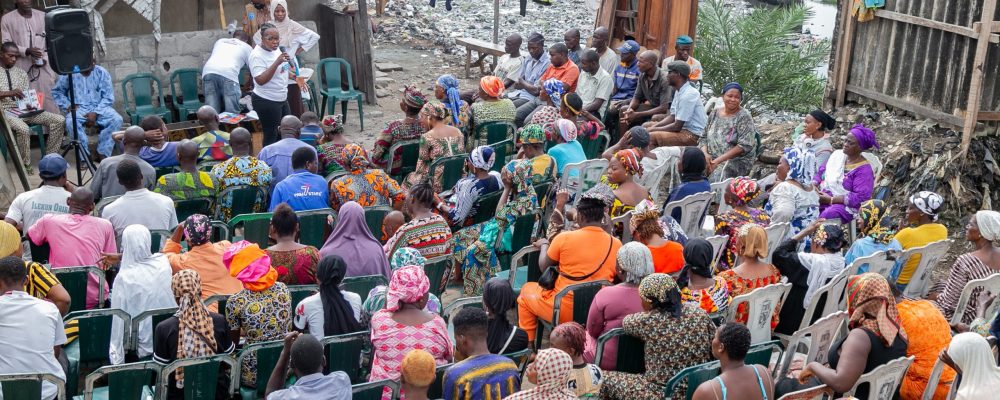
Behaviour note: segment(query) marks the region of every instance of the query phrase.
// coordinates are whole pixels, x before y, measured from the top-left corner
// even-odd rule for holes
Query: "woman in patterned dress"
[[[554,123],[561,118],[560,108],[561,100],[566,91],[565,91],[563,82],[555,78],[550,78],[543,82],[542,88],[539,92],[539,98],[542,102],[542,106],[536,109],[527,124],[536,124],[544,126]]]
[[[425,131],[420,121],[419,115],[422,107],[427,101],[426,97],[415,87],[407,86],[404,90],[403,96],[400,102],[400,108],[406,116],[402,119],[393,121],[387,124],[376,139],[374,146],[371,152],[371,160],[372,164],[395,175],[399,166],[400,154],[391,155],[393,163],[390,170],[389,165],[389,156],[388,151],[392,145],[399,142],[418,139]]]
[[[271,220],[269,236],[275,239],[276,244],[266,249],[271,260],[271,264],[278,272],[278,281],[287,285],[316,284],[316,269],[320,256],[319,250],[312,246],[304,245],[297,242],[295,237],[299,230],[299,222],[297,216],[288,204],[282,203],[277,206],[273,212]]]
[[[343,136],[344,128],[341,115],[335,114],[324,117],[321,124],[324,134],[319,143],[316,147],[322,173],[324,176],[337,171],[345,170],[348,164],[342,159],[342,151],[345,146],[351,143],[348,139]]]
[[[388,287],[385,285],[378,285],[369,292],[367,297],[361,307],[361,314],[359,322],[365,327],[368,327],[372,316],[377,312],[385,308],[386,294]],[[415,249],[408,247],[403,247],[396,251],[390,261],[390,266],[392,273],[405,266],[414,265],[422,267],[426,264],[426,259]],[[440,314],[443,308],[440,299],[432,293],[428,293],[428,300],[424,310],[431,313]]]
[[[428,131],[420,136],[420,147],[417,165],[414,171],[404,181],[404,187],[410,187],[422,181],[428,181],[433,182],[434,192],[441,192],[441,174],[444,172],[439,169],[433,177],[429,176],[430,167],[434,160],[440,157],[457,155],[465,152],[464,140],[462,132],[446,123],[448,116],[448,110],[444,104],[437,102],[427,102],[420,112],[421,122]]]
[[[483,145],[475,148],[470,152],[465,164],[465,170],[471,172],[458,181],[452,191],[452,195],[445,200],[438,196],[436,203],[439,212],[445,215],[453,226],[462,227],[472,218],[476,216],[477,210],[476,203],[481,197],[501,190],[503,186],[499,174],[491,170],[495,161],[495,153],[492,147]],[[483,210],[492,214],[495,210]]]
[[[777,184],[771,189],[765,210],[770,214],[772,223],[790,222],[790,235],[794,235],[811,224],[819,217],[819,195],[812,183],[813,173],[817,168],[815,154],[797,147],[786,147],[783,152],[776,174]]]
[[[668,274],[651,274],[642,280],[639,286],[639,292],[645,312],[628,315],[622,322],[626,334],[640,338],[645,342],[645,374],[639,374],[610,371],[605,372],[601,389],[601,397],[605,399],[632,400],[662,398],[663,388],[669,379],[682,369],[710,361],[712,357],[710,345],[715,332],[715,326],[707,314],[696,306],[683,303],[677,284]],[[686,384],[682,384],[673,395],[673,399],[685,399]]]
[[[471,109],[468,103],[460,98],[459,82],[453,75],[445,74],[438,78],[434,88],[435,98],[445,104],[448,115],[445,120],[448,125],[456,128],[466,135],[470,132]]]
[[[958,257],[950,271],[946,281],[944,290],[935,302],[946,318],[951,319],[954,313],[958,312],[962,313],[961,323],[970,323],[976,317],[975,312],[979,299],[975,292],[965,310],[956,310],[959,299],[967,283],[975,279],[981,279],[1000,272],[1000,248],[996,245],[1000,237],[1000,212],[985,210],[981,210],[976,213],[966,226],[966,240],[974,244],[975,250]]]
[[[736,264],[737,244],[738,233],[744,224],[752,223],[765,228],[770,222],[770,216],[761,209],[749,205],[760,193],[759,186],[755,180],[745,177],[738,177],[733,179],[728,186],[724,195],[724,201],[733,208],[716,216],[715,235],[729,235],[729,240],[717,267],[718,271],[728,270]]]
[[[331,208],[338,211],[343,204],[352,201],[356,202],[363,207],[378,206],[392,206],[400,210],[405,195],[398,183],[382,170],[369,168],[369,163],[366,152],[361,146],[354,144],[348,144],[342,149],[341,158],[349,174],[337,178],[330,182],[329,187]]]
[[[529,160],[531,167],[531,181],[533,185],[548,181],[549,182],[554,182],[556,178],[557,167],[554,158],[545,153],[546,140],[544,128],[540,125],[534,124],[528,124],[520,131],[518,139],[520,144],[519,159]],[[518,160],[513,160],[508,165]],[[541,196],[545,196],[544,192]]]
[[[649,191],[634,181],[635,177],[643,175],[643,168],[641,162],[642,157],[636,149],[624,149],[617,152],[609,162],[606,173],[608,184],[613,188],[614,198],[609,214],[610,218],[615,218],[635,209],[642,202],[652,202]],[[623,227],[617,225],[615,230],[620,232]]]
[[[417,250],[427,259],[449,254],[451,253],[453,245],[451,241],[452,234],[448,222],[440,215],[433,212],[435,204],[435,193],[429,183],[419,183],[411,187],[405,201],[404,209],[410,217],[410,221],[401,226],[387,241],[383,247],[383,251],[387,257],[403,247],[411,247]]]
[[[856,218],[859,237],[851,245],[844,256],[846,265],[850,265],[858,258],[869,256],[879,251],[902,251],[901,245],[895,238],[896,231],[892,229],[893,223],[888,216],[889,208],[882,200],[872,199],[861,204]],[[869,264],[862,264],[857,271],[860,274],[868,271]]]
[[[681,293],[682,299],[685,303],[695,305],[711,315],[721,315],[727,311],[731,302],[731,297],[725,280],[718,276],[713,276],[713,261],[714,252],[711,243],[704,239],[696,238],[691,240],[684,246],[683,253],[684,267],[677,280]]]
[[[480,79],[479,95],[480,101],[472,104],[471,109],[471,124],[474,129],[479,126],[491,122],[507,122],[514,123],[516,108],[511,100],[506,98],[502,98],[503,92],[505,88],[501,79],[495,76],[486,76]],[[483,136],[476,138],[480,141],[486,140],[485,131],[483,131]],[[505,139],[513,139],[509,137]]]
[[[506,398],[506,400],[574,400],[578,398],[572,389],[567,388],[572,375],[573,367],[573,360],[566,352],[552,348],[539,351],[534,361],[528,365],[525,375],[526,379],[533,384],[532,388],[520,391]]]
[[[757,132],[752,115],[747,109],[741,106],[743,88],[738,83],[732,82],[724,86],[722,92],[723,107],[717,108],[710,112],[703,135],[700,142],[700,146],[711,159],[709,166],[710,176],[713,181],[720,181],[727,178],[746,175],[750,173],[753,162],[756,158]]]
[[[737,233],[737,256],[741,257],[741,264],[731,269],[722,272],[718,275],[725,280],[731,296],[735,297],[749,293],[755,289],[780,282],[781,277],[780,272],[772,265],[761,261],[768,254],[768,245],[767,234],[763,228],[753,223],[745,223]],[[736,322],[745,324],[748,318],[748,305],[744,303],[738,306],[736,318]],[[778,311],[782,305],[779,303],[773,316],[771,324],[772,329],[778,324],[779,316]]]

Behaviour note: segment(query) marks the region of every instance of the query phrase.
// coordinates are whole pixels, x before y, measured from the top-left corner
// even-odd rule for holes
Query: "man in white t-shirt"
[[[214,45],[211,55],[202,69],[206,104],[217,110],[232,113],[240,113],[239,101],[241,93],[239,83],[241,70],[248,62],[252,48],[249,44],[250,36],[244,31],[238,30],[234,32],[233,37],[220,39]]]
[[[0,259],[0,311],[0,338],[3,338],[3,346],[0,346],[0,374],[39,373],[51,374],[64,381],[66,376],[58,360],[62,345],[67,341],[61,316],[56,306],[49,302],[35,298],[23,291],[27,280],[27,272],[24,261],[17,257],[9,256]],[[53,383],[42,382],[42,399],[49,400],[57,396],[57,388]]]
[[[117,165],[116,174],[119,182],[126,190],[125,194],[103,208],[101,217],[110,221],[115,229],[116,242],[121,243],[121,232],[128,226],[134,224],[140,224],[151,230],[169,230],[178,225],[174,202],[168,197],[151,191],[143,186],[143,175],[138,164],[131,160],[124,160]]]
[[[39,162],[39,175],[43,181],[42,187],[22,193],[14,199],[5,217],[7,222],[24,232],[43,216],[47,214],[64,214],[70,212],[66,201],[70,194],[67,184],[66,172],[68,165],[64,158],[56,153],[50,153],[42,158]]]
[[[492,74],[503,81],[505,88],[512,87],[521,74],[523,58],[520,54],[520,50],[523,40],[521,36],[517,33],[513,33],[505,39],[505,54],[501,56]]]

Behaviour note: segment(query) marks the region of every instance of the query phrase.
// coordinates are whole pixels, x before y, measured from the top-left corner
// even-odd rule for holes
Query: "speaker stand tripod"
[[[81,71],[78,66],[74,66],[73,73],[68,74],[68,80],[70,103],[70,118],[72,118],[72,139],[66,144],[62,146],[62,155],[64,159],[71,150],[76,154],[76,171],[77,181],[75,182],[77,186],[83,186],[84,182],[82,173],[84,165],[90,173],[91,179],[96,171],[96,166],[92,161],[88,153],[89,149],[85,149],[80,140],[80,132],[78,131],[75,95],[74,80],[73,76]]]

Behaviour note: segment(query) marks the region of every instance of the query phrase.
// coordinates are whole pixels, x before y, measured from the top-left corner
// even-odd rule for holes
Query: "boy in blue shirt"
[[[304,146],[295,150],[292,154],[292,161],[293,173],[277,184],[272,193],[269,211],[273,211],[278,204],[287,203],[294,211],[300,211],[329,208],[327,181],[321,176],[316,174],[318,162],[314,150],[310,147]]]

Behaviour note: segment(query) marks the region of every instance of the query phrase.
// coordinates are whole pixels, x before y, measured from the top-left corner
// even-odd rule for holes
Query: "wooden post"
[[[375,87],[375,83],[374,64],[371,45],[371,27],[367,10],[368,10],[366,0],[358,0],[358,9],[356,17],[355,35],[355,46],[360,47],[357,69],[360,73],[356,83],[365,94],[365,99],[366,103],[373,105],[377,104],[377,99]]]
[[[972,73],[963,129],[963,133],[960,150],[956,158],[964,157],[971,142],[972,136],[975,131],[981,101],[985,61],[992,29],[987,29],[993,26],[993,17],[996,13],[997,0],[984,0],[981,18],[981,28],[978,35],[975,57],[972,66]]]
[[[225,14],[223,0],[218,0],[219,10],[220,22],[220,26],[222,30],[226,30],[227,26],[225,19]]]
[[[853,2],[849,0],[841,0],[844,6],[842,10],[845,20],[844,33],[842,39],[840,55],[837,61],[836,89],[835,108],[843,107],[846,95],[846,89],[853,49],[854,33],[856,22],[851,13]]]
[[[499,34],[499,14],[500,0],[494,0],[493,30],[492,43],[494,44],[498,44]]]

